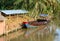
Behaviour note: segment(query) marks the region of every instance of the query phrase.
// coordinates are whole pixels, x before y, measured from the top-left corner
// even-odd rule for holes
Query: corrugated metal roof
[[[28,13],[28,11],[24,10],[0,10],[2,12],[6,14],[6,15],[15,14],[19,14]]]

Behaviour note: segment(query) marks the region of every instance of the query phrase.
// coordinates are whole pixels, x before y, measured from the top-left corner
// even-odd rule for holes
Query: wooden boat
[[[33,21],[29,22],[30,25],[37,26],[45,24],[48,24],[49,22],[49,20],[38,19],[37,21]]]
[[[28,28],[37,27],[41,25],[44,25],[49,23],[49,20],[39,19],[36,20],[38,21],[33,21],[27,22],[23,22],[22,27],[23,28]]]
[[[23,22],[22,26],[23,24],[23,28],[27,28],[36,27],[41,25],[45,25],[49,23],[50,22],[50,18],[48,16],[50,15],[46,14],[39,14],[39,19],[38,19],[35,21]]]

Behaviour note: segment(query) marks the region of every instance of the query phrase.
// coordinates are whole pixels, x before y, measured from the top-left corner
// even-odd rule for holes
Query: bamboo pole
[[[17,41],[18,41],[18,37],[17,36],[18,36],[17,31],[18,25],[16,27],[16,34]],[[18,24],[18,13],[17,15],[17,22],[16,20],[17,24]]]
[[[5,34],[7,35],[5,36],[6,38],[5,38],[5,41],[10,41],[8,35],[9,35],[7,31],[9,31],[9,30],[7,30],[7,28],[9,29],[9,25],[8,24],[10,23],[7,24],[6,26],[8,25],[8,27],[7,28],[5,27]],[[9,18],[8,21],[10,21],[10,15],[8,16]]]
[[[4,33],[5,35],[6,31],[6,19],[4,19],[5,24]],[[5,40],[6,41],[6,36],[4,36]]]
[[[7,41],[10,41],[8,32],[7,35],[9,40]],[[10,16],[9,14],[9,22],[10,20],[11,14]],[[8,28],[9,30],[9,25]]]

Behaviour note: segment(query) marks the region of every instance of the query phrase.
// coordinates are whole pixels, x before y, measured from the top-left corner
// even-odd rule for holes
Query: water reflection
[[[57,28],[55,33],[55,37],[54,41],[60,41],[60,29]]]
[[[60,41],[60,29],[58,28],[54,28],[57,26],[53,25],[41,25],[40,27],[27,29],[22,30],[22,29],[13,33],[9,34],[5,35],[7,36],[1,37],[0,36],[0,41]]]

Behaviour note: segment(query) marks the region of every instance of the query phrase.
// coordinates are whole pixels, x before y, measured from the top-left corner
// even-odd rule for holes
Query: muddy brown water
[[[35,28],[23,29],[17,31],[6,35],[1,37],[0,36],[0,41],[60,41],[60,28],[55,25],[51,25],[53,24],[49,25],[48,24],[46,25],[41,25],[38,29],[38,27]],[[42,28],[44,29],[41,29]]]

